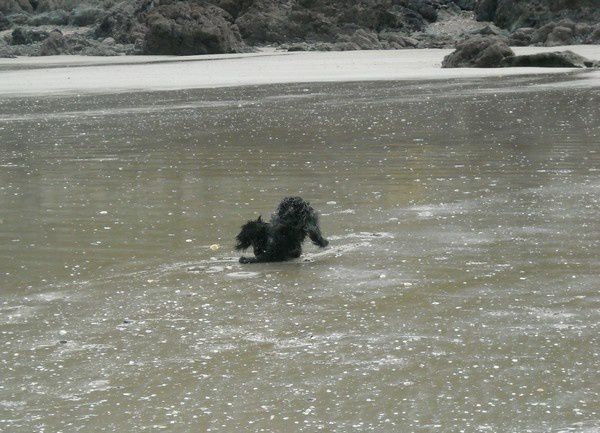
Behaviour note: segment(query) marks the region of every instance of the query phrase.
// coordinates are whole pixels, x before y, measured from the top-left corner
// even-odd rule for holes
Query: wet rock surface
[[[501,66],[506,67],[555,67],[578,68],[591,67],[598,66],[598,63],[588,59],[573,52],[566,50],[568,51],[539,53],[528,55],[523,55],[508,57],[502,60]]]
[[[511,67],[557,67],[574,68],[597,67],[599,63],[568,50],[562,51],[537,53],[517,56],[507,44],[505,39],[497,36],[482,37],[478,36],[457,44],[455,51],[445,57],[442,63],[442,68],[463,68],[467,67],[484,68]]]
[[[504,59],[508,57],[514,56],[514,52],[509,47],[504,39],[494,36],[488,37],[475,37],[457,44],[455,51],[444,58],[442,64],[442,68],[474,67],[481,68],[487,68],[500,67]]]

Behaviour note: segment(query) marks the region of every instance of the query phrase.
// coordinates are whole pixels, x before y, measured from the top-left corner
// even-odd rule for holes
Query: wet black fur
[[[257,220],[252,220],[243,225],[240,232],[236,237],[236,250],[245,250],[252,246],[255,257],[240,257],[240,263],[251,263],[284,261],[299,257],[302,251],[301,246],[307,235],[314,244],[324,248],[330,243],[322,235],[319,227],[318,214],[308,203],[299,197],[286,197],[281,202],[271,218],[270,222],[266,222],[259,216]]]

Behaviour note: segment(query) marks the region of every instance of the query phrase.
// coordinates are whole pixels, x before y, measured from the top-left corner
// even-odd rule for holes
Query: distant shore
[[[411,50],[386,50],[335,52],[300,52],[264,51],[260,53],[179,57],[175,56],[127,56],[105,57],[75,56],[27,57],[12,59],[0,59],[0,97],[73,93],[113,93],[133,91],[150,91],[224,87],[289,83],[370,81],[437,80],[517,75],[563,73],[571,69],[556,68],[440,69],[441,61],[452,49],[415,49]],[[514,47],[516,54],[523,54],[568,49],[591,59],[600,60],[600,45],[581,45],[561,47]],[[600,72],[592,71],[587,76],[600,82]]]

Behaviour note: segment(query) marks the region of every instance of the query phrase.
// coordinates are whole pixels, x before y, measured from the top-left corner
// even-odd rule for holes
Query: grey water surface
[[[7,432],[238,432],[599,432],[600,423],[600,89],[560,86],[569,76],[393,83],[300,84],[188,91],[0,98],[0,431]],[[325,251],[308,244],[301,259],[287,263],[240,265],[232,246],[239,226],[248,219],[268,215],[285,195],[302,195],[320,212],[323,232],[331,243]]]

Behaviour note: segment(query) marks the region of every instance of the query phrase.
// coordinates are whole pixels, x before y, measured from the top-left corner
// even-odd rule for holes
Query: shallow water
[[[15,432],[48,431],[188,431],[597,432],[600,427],[600,293],[600,90],[556,86],[562,78],[524,77],[443,82],[312,84],[169,92],[0,99],[0,430]],[[241,266],[231,245],[241,223],[262,213],[266,217],[284,195],[302,195],[320,211],[323,231],[332,243],[325,251],[308,244],[301,259],[286,263]]]

